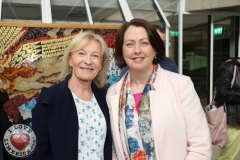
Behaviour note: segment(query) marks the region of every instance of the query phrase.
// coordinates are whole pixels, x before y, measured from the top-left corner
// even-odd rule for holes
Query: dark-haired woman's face
[[[126,31],[124,35],[123,46],[123,56],[129,68],[129,70],[141,71],[148,69],[152,69],[152,63],[155,56],[155,51],[152,46],[149,40],[148,35],[145,29],[145,28],[142,27],[130,26]]]

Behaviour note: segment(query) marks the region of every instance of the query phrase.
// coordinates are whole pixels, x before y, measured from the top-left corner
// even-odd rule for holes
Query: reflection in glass
[[[124,22],[123,16],[121,12],[120,7],[117,0],[110,0],[112,1],[106,0],[89,0],[90,12],[91,10],[92,18],[94,23],[120,23]]]
[[[83,0],[71,0],[63,1],[55,0],[51,0],[51,4],[52,18],[53,22],[70,23],[68,22],[75,23],[80,23],[78,22],[85,23],[89,23],[88,20],[88,18],[86,8]]]
[[[209,58],[208,53],[208,18],[206,14],[206,16],[200,15],[202,16],[192,15],[184,15],[184,25],[185,27],[183,31],[183,74],[186,75],[190,76],[194,84],[196,90],[198,94],[203,105],[204,106],[208,103],[209,91],[209,67],[208,62]],[[194,21],[190,21],[193,20],[194,18]]]
[[[163,23],[159,21],[161,16],[157,10],[152,0],[127,0],[128,4],[130,8],[134,18],[141,18],[149,21],[153,23]]]
[[[215,82],[218,72],[220,65],[230,57],[231,53],[230,43],[234,43],[235,42],[231,42],[231,31],[232,33],[231,22],[232,21],[231,17],[219,16],[215,16],[214,19],[215,19],[214,26],[214,55],[213,72],[214,70],[213,77],[213,82]]]
[[[41,1],[38,0],[30,1],[17,0],[13,1],[7,0],[3,0],[2,7],[2,18],[1,16],[2,21],[30,21],[41,22]]]

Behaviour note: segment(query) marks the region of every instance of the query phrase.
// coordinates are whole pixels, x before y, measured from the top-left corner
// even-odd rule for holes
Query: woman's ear
[[[72,67],[72,63],[71,56],[69,53],[68,62],[69,66]]]

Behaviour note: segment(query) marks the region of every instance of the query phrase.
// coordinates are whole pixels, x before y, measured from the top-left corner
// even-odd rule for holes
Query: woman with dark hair
[[[129,70],[123,76],[120,81],[114,84],[108,89],[107,96],[107,101],[110,112],[111,126],[113,138],[114,146],[116,153],[116,158],[120,160],[127,159],[133,160],[138,159],[151,160],[155,159],[160,160],[211,160],[211,142],[210,135],[205,115],[198,96],[195,90],[192,82],[189,77],[178,74],[165,70],[158,64],[165,57],[164,48],[164,44],[161,39],[156,30],[150,23],[142,19],[134,19],[129,22],[125,22],[120,28],[117,34],[116,41],[116,46],[114,56],[116,62],[119,68],[128,66]]]
[[[159,61],[159,65],[164,69],[177,73],[178,73],[178,68],[176,64],[171,58],[167,57],[164,56],[162,60]],[[158,33],[161,38],[161,39],[165,46],[166,41],[165,43],[166,39],[166,35],[164,29],[158,25],[153,24],[155,25],[152,26],[156,28],[154,29],[156,29]],[[128,68],[126,65],[125,67],[123,67],[120,71],[120,77],[121,77],[127,72]]]

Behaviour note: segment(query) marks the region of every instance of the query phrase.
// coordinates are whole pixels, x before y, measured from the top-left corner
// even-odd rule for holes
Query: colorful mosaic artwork
[[[70,42],[76,34],[80,34],[83,30],[87,30],[87,28],[83,29],[79,28],[55,28],[33,27],[0,27],[0,85],[8,92],[10,99],[5,105],[4,109],[8,114],[11,121],[17,123],[31,119],[31,110],[35,105],[40,91],[42,87],[48,87],[58,82],[59,81],[58,77],[60,73],[61,65],[61,59],[64,51]],[[115,42],[116,33],[116,29],[91,29],[96,33],[102,35],[107,42],[110,52],[110,62],[108,83],[111,84],[118,80],[119,70],[115,65],[112,55]]]

